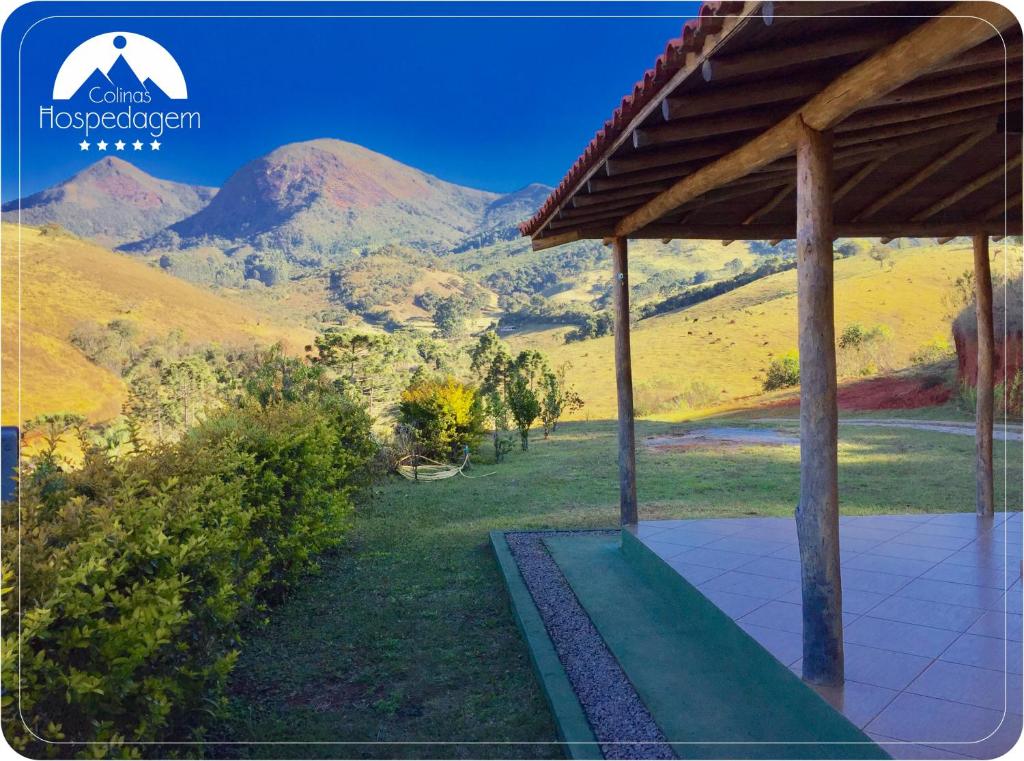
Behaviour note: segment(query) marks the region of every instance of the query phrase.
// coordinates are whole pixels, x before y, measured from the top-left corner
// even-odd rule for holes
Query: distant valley
[[[124,160],[108,156],[56,186],[21,200],[21,221],[30,225],[57,225],[71,233],[140,258],[173,275],[245,301],[275,317],[318,329],[325,326],[432,327],[432,307],[441,299],[457,300],[470,329],[506,318],[507,331],[533,322],[582,325],[588,316],[608,309],[608,251],[598,242],[580,243],[535,253],[516,227],[542,203],[552,189],[538,182],[507,195],[454,185],[356,144],[323,139],[285,145],[242,166],[218,189],[188,185],[152,177]],[[664,300],[697,285],[733,277],[780,253],[739,242],[725,248],[716,242],[636,243],[632,257],[634,300],[637,305]],[[5,221],[17,220],[17,201],[2,207]]]

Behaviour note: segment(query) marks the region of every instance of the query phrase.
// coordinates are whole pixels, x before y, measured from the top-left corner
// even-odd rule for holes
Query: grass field
[[[323,559],[321,572],[270,613],[268,626],[250,635],[235,672],[229,718],[218,730],[218,738],[236,741],[318,741],[326,744],[288,747],[290,757],[561,757],[559,748],[545,743],[554,737],[554,729],[511,616],[486,533],[493,529],[611,527],[617,524],[617,479],[614,423],[563,423],[549,441],[532,441],[529,453],[514,452],[504,465],[477,464],[474,474],[495,471],[490,477],[415,484],[391,476],[357,512],[350,538],[343,549]],[[792,515],[798,494],[798,450],[794,447],[762,447],[656,452],[643,446],[643,437],[686,428],[663,423],[638,423],[638,483],[642,518]],[[974,438],[901,429],[843,428],[840,449],[842,510],[850,514],[971,510],[974,497]],[[1009,443],[1005,457],[1010,509],[1021,508],[1021,444]],[[217,750],[244,756],[279,757],[281,745],[240,745]],[[536,743],[528,745],[400,745],[409,742],[447,743],[456,740]],[[1004,449],[996,442],[996,472],[1004,473]],[[1003,504],[1002,479],[997,478],[998,503]],[[366,743],[342,747],[331,742]]]
[[[762,375],[772,358],[797,349],[796,271],[776,274],[690,308],[641,321],[633,329],[631,337],[634,385],[637,401],[655,409],[646,413],[658,419],[679,420],[703,409],[729,405],[745,397],[760,396]],[[882,324],[892,332],[886,352],[893,369],[911,365],[911,356],[936,337],[951,341],[950,297],[954,280],[972,267],[970,250],[951,244],[947,247],[927,246],[894,251],[894,269],[884,268],[865,254],[835,262],[837,332],[855,322],[868,328]],[[558,362],[571,362],[569,380],[575,383],[587,404],[577,416],[584,419],[611,418],[615,413],[615,389],[612,336],[564,345],[565,327],[531,331],[507,337],[514,349],[541,348]],[[1002,251],[996,246],[993,272],[1003,271]],[[695,408],[684,401],[687,396],[709,397]]]
[[[126,319],[135,323],[143,337],[164,336],[179,329],[187,342],[216,342],[226,346],[283,342],[293,351],[301,353],[303,345],[312,341],[313,332],[302,328],[283,326],[253,310],[185,282],[129,256],[118,254],[66,234],[43,234],[35,228],[22,227],[20,257],[17,225],[3,224],[3,423],[13,425],[44,412],[68,411],[83,414],[97,421],[118,415],[125,388],[119,377],[89,361],[67,338],[77,324]],[[21,418],[18,414],[19,324]]]

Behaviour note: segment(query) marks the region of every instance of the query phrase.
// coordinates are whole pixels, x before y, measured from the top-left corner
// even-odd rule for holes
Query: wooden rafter
[[[775,123],[791,109],[792,105],[785,109],[748,109],[698,118],[673,121],[649,128],[639,128],[633,132],[633,143],[635,148],[641,148],[731,133],[745,132],[755,129],[764,129]]]
[[[870,175],[879,167],[884,163],[890,159],[891,154],[887,153],[866,163],[833,192],[833,202],[837,203]]]
[[[984,219],[989,220],[1002,217],[1009,209],[1020,208],[1022,200],[1022,195],[1019,191],[1003,199],[988,209],[983,215]]]
[[[616,237],[624,237],[654,222],[692,198],[738,178],[793,151],[801,123],[815,130],[830,129],[862,107],[987,40],[1015,23],[1015,18],[1009,10],[994,3],[982,2],[959,2],[939,16],[924,23],[840,76],[796,112],[749,142],[681,180],[620,221],[615,230]]]
[[[727,56],[716,56],[706,59],[702,66],[702,74],[706,82],[718,82],[754,74],[758,74],[792,66],[794,60],[808,62],[832,59],[875,49],[894,39],[898,33],[894,32],[872,35],[859,30],[853,33],[834,35],[809,43],[797,43],[764,48]]]
[[[939,155],[908,178],[869,204],[854,216],[852,220],[857,221],[871,217],[896,199],[911,191],[931,176],[969,151],[990,135],[992,131],[982,131],[957,144],[954,148]]]
[[[940,199],[912,217],[912,221],[924,221],[930,219],[943,210],[1001,178],[1008,172],[1021,164],[1022,154],[1018,154],[963,185],[955,191]]]
[[[892,107],[874,108],[860,112],[846,120],[843,126],[848,130],[871,128],[906,122],[923,121],[929,122],[935,118],[995,104],[1001,104],[1006,100],[1019,100],[1019,94],[1016,98],[1011,94],[1007,94],[1003,84],[964,95],[957,95]]]
[[[956,75],[947,75],[937,79],[926,79],[908,84],[876,101],[880,105],[895,105],[909,103],[941,97],[957,95],[974,90],[981,90],[995,86],[1019,82],[1023,73],[1019,67],[1006,68],[1001,65],[996,68],[988,68]]]
[[[822,88],[828,81],[819,72],[811,76],[796,77],[761,83],[754,87],[746,83],[725,87],[706,93],[700,92],[668,97],[662,102],[662,115],[665,120],[669,121],[779,102],[812,95]]]

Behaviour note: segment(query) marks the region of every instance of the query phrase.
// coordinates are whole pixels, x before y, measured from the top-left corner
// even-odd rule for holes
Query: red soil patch
[[[909,409],[942,405],[949,401],[953,390],[938,379],[933,377],[906,378],[900,377],[883,377],[854,382],[838,387],[838,405],[841,410],[852,411],[862,411],[900,409]],[[767,407],[799,407],[799,397],[777,401]]]

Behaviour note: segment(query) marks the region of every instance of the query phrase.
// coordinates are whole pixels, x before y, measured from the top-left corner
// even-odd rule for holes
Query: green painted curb
[[[857,758],[888,758],[871,739],[840,714],[699,592],[632,536],[623,534],[622,540],[594,537],[548,537],[545,542],[590,618],[680,758],[790,759]]]
[[[490,531],[490,540],[506,585],[514,618],[528,648],[533,666],[554,718],[559,738],[568,759],[602,759],[603,755],[572,686],[566,674],[541,617],[523,580],[504,535],[502,531]]]

